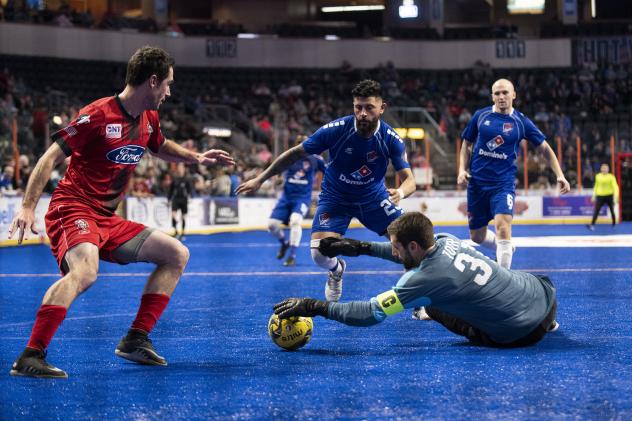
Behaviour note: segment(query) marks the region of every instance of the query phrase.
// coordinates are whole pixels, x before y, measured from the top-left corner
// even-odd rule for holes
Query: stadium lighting
[[[203,131],[206,135],[210,136],[226,138],[231,137],[232,133],[231,129],[207,126],[208,127],[204,127]]]
[[[341,39],[336,35],[325,35],[325,40],[333,41]]]
[[[399,17],[403,19],[410,18],[418,18],[418,7],[415,5],[413,0],[403,0],[403,4],[399,8]]]
[[[52,122],[56,125],[58,126],[62,124],[63,121],[62,120],[61,116],[57,115],[54,115],[52,118]]]
[[[237,38],[242,39],[255,39],[259,38],[259,34],[249,33],[238,33],[237,36]]]
[[[596,0],[591,0],[591,16],[593,19],[596,18]]]
[[[412,139],[413,140],[423,140],[425,137],[425,130],[422,128],[409,128],[408,131],[408,138]]]
[[[324,13],[349,12],[368,11],[384,10],[386,6],[382,5],[360,5],[356,6],[334,6],[322,7],[321,10]]]

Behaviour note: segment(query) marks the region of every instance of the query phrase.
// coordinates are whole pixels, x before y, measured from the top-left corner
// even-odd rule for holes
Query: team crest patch
[[[365,165],[364,164],[361,168],[350,174],[354,179],[359,180],[368,176],[373,172]]]
[[[376,151],[371,151],[367,153],[367,162],[371,162],[375,161],[378,157],[378,155]]]
[[[82,219],[78,219],[74,221],[75,225],[80,234],[86,234],[90,232],[88,223],[84,220]]]
[[[507,133],[513,130],[513,123],[503,123],[503,133]]]
[[[325,213],[321,213],[319,216],[319,224],[326,227],[330,225],[330,214],[326,212]]]
[[[499,135],[497,136],[486,143],[488,150],[492,151],[494,150],[503,144],[504,144],[504,139]]]

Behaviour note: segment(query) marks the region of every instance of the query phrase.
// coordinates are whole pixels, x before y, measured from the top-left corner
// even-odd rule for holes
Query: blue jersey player
[[[354,326],[372,326],[406,309],[424,305],[431,319],[441,324],[455,334],[466,337],[472,344],[495,347],[516,347],[533,345],[542,339],[546,333],[556,330],[559,326],[555,320],[557,306],[555,289],[548,277],[506,269],[450,234],[434,235],[431,221],[420,212],[410,212],[397,219],[388,227],[391,243],[363,242],[346,238],[322,240],[321,251],[329,255],[343,254],[353,256],[365,254],[402,263],[407,271],[391,289],[375,296],[371,300],[339,303],[303,298],[290,298],[276,305],[273,310],[282,318],[294,316],[321,316]]]
[[[564,176],[554,152],[546,141],[543,133],[524,115],[513,108],[512,104],[516,96],[513,84],[509,80],[499,79],[492,86],[492,95],[493,105],[477,110],[463,132],[462,137],[465,142],[461,150],[457,183],[462,186],[467,186],[468,219],[471,239],[476,243],[495,251],[499,265],[510,269],[513,252],[511,241],[511,227],[515,197],[516,157],[522,139],[526,139],[545,156],[556,176],[561,194],[570,192],[570,186]],[[486,229],[488,224],[493,218],[497,234]]]
[[[284,182],[282,195],[273,210],[268,223],[268,228],[272,235],[279,240],[281,244],[277,257],[281,260],[289,249],[288,257],[282,265],[286,266],[294,266],[296,262],[296,250],[299,246],[302,234],[302,222],[310,207],[312,194],[312,189],[316,174],[325,172],[325,162],[319,155],[310,155],[292,164],[284,173]],[[289,240],[286,240],[282,224],[288,225],[290,229]],[[304,139],[299,138],[299,143]]]
[[[312,228],[311,256],[317,265],[329,271],[325,292],[326,299],[338,302],[342,293],[342,278],[346,265],[342,259],[324,256],[318,249],[319,240],[329,237],[341,237],[346,231],[352,218],[356,218],[369,229],[380,235],[384,235],[389,224],[403,213],[398,204],[401,199],[413,193],[416,188],[414,178],[407,160],[404,143],[394,130],[380,119],[386,106],[382,98],[380,83],[370,80],[365,80],[358,83],[352,91],[354,114],[334,120],[319,129],[303,143],[284,152],[262,174],[238,186],[237,193],[244,193],[257,190],[266,179],[285,170],[291,164],[311,154],[319,154],[328,149],[329,159]],[[393,165],[402,183],[398,189],[386,189],[384,178],[389,162]]]

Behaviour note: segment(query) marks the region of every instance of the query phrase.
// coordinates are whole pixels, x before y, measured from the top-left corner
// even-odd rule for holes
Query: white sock
[[[292,213],[290,217],[290,229],[289,242],[290,246],[299,247],[302,235],[302,229],[301,224],[303,219],[301,215],[297,213]]]
[[[314,262],[320,267],[329,271],[335,270],[339,271],[343,268],[338,264],[338,260],[336,257],[330,258],[322,254],[318,249],[318,245],[321,240],[311,240],[311,255]]]
[[[512,257],[513,253],[512,247],[511,240],[498,240],[497,245],[496,254],[499,265],[507,269],[510,269],[512,261]]]
[[[480,243],[481,246],[489,250],[497,250],[497,245],[496,236],[494,232],[488,229],[487,229],[485,238],[482,243]]]
[[[285,236],[284,232],[281,226],[282,221],[274,219],[270,219],[268,223],[268,229],[271,234],[276,238],[280,240],[284,240]]]

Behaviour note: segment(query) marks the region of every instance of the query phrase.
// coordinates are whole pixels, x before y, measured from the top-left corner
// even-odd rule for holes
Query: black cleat
[[[27,347],[20,356],[13,364],[10,374],[13,376],[25,376],[39,378],[61,378],[65,379],[69,377],[66,372],[52,365],[45,361],[46,353],[38,349],[29,348]]]
[[[295,257],[290,256],[283,262],[283,266],[289,267],[292,266],[296,266],[296,261]]]
[[[282,259],[289,248],[289,243],[287,242],[283,242],[277,254],[277,259]]]
[[[120,357],[140,364],[149,365],[154,365],[167,366],[167,361],[162,356],[158,355],[151,341],[148,337],[148,334],[143,331],[136,329],[130,329],[125,337],[122,338],[115,351],[115,354]]]

